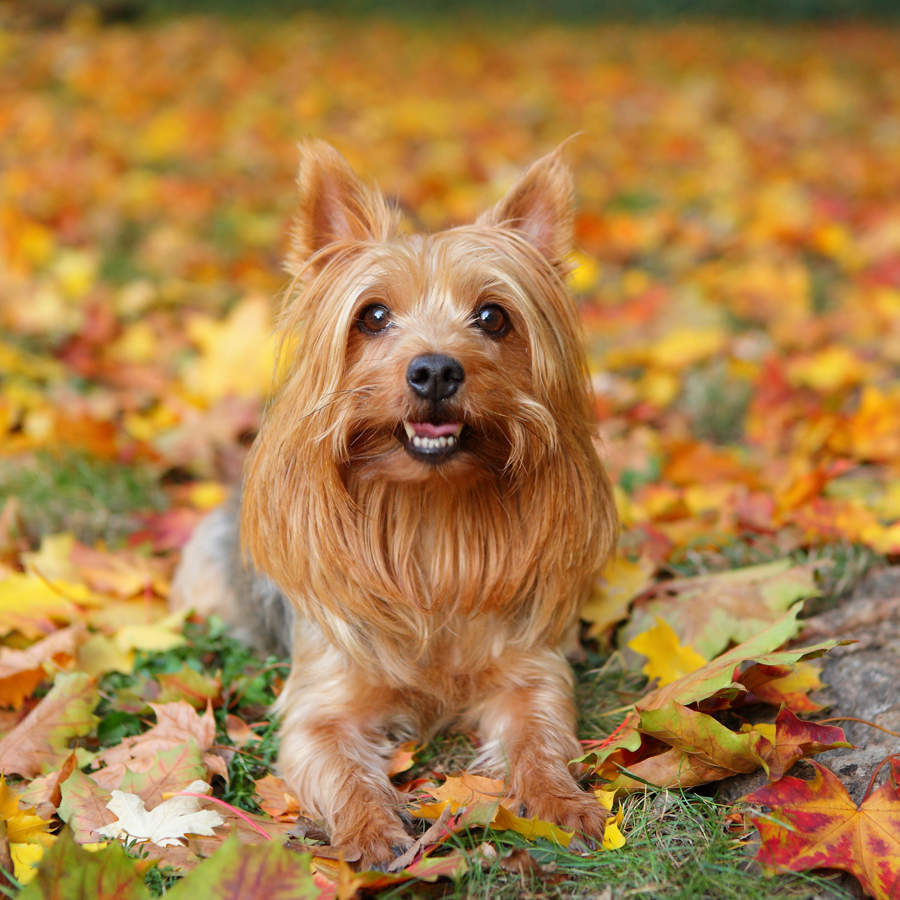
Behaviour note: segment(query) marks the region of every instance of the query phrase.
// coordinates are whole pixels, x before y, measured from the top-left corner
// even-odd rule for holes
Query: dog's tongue
[[[459,429],[459,423],[446,423],[436,424],[425,422],[409,422],[417,437],[418,436],[435,438],[455,434]]]

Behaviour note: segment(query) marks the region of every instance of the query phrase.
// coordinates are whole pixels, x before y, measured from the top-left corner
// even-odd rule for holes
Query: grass
[[[9,497],[17,498],[22,523],[29,538],[71,530],[80,539],[88,543],[101,539],[115,544],[137,528],[137,511],[158,510],[166,506],[166,498],[155,475],[149,469],[136,465],[103,460],[84,453],[69,450],[56,453],[40,452],[32,456],[0,460],[0,508]]]
[[[541,840],[533,844],[514,833],[481,827],[453,837],[447,846],[460,849],[470,861],[468,873],[458,882],[404,884],[378,893],[380,898],[575,898],[664,897],[670,900],[701,898],[761,900],[765,898],[850,897],[828,877],[797,875],[768,879],[754,866],[748,832],[731,832],[726,826],[726,808],[701,792],[659,791],[625,798],[623,827],[628,843],[618,851],[577,853]],[[278,680],[284,673],[283,660],[260,658],[229,636],[220,621],[187,626],[188,644],[163,653],[142,654],[132,675],[107,675],[101,684],[100,731],[116,725],[119,701],[130,707],[145,681],[187,665],[209,673],[218,671],[228,687],[224,705],[216,710],[217,744],[231,745],[225,729],[226,712],[235,712],[247,721],[267,721],[256,729],[257,738],[235,753],[229,765],[230,783],[216,785],[216,794],[236,806],[258,813],[253,783],[272,769],[277,752],[277,723],[266,717],[265,708],[274,698]],[[643,677],[625,671],[617,654],[606,657],[589,651],[587,659],[576,666],[576,689],[580,710],[579,735],[594,740],[608,735],[622,719],[620,708],[642,690]],[[441,733],[417,754],[415,767],[402,778],[460,772],[471,763],[475,746],[466,734]],[[171,868],[152,866],[144,879],[154,896],[162,896],[178,877]],[[133,717],[141,729],[149,725],[147,716]]]
[[[764,900],[768,898],[851,897],[830,879],[818,876],[792,875],[772,881],[761,874],[751,860],[746,833],[731,834],[723,825],[724,808],[708,797],[668,791],[634,796],[625,801],[624,829],[629,843],[619,850],[579,854],[541,840],[533,844],[512,832],[498,832],[488,827],[457,836],[448,843],[464,852],[471,863],[465,877],[453,885],[405,885],[379,893],[380,898],[446,897],[459,898],[598,898],[644,897],[671,900],[694,900],[698,898],[721,898],[725,900]]]

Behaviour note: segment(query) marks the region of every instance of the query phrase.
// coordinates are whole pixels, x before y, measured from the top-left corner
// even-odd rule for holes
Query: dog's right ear
[[[349,242],[386,240],[393,230],[393,216],[381,194],[364,186],[341,154],[325,141],[313,139],[299,143],[300,162],[298,174],[299,202],[291,233],[291,243],[285,266],[292,275],[297,275],[306,267],[308,259],[330,245],[345,244]]]

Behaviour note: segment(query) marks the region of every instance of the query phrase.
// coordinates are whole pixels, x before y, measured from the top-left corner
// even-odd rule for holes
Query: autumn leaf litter
[[[430,889],[512,896],[534,883],[553,897],[601,891],[607,883],[669,896],[762,896],[814,889],[815,876],[784,876],[772,885],[747,870],[745,842],[756,824],[766,871],[846,868],[877,898],[896,890],[900,850],[876,839],[900,808],[896,759],[857,809],[825,767],[791,769],[797,761],[844,743],[839,724],[818,724],[816,659],[834,642],[793,645],[802,604],[833,603],[869,567],[900,556],[900,272],[897,60],[891,28],[803,29],[789,36],[761,29],[750,44],[729,28],[539,30],[522,43],[487,36],[474,52],[464,36],[383,24],[368,33],[325,19],[260,24],[252,35],[231,24],[201,19],[107,28],[81,13],[61,29],[5,31],[2,49],[13,87],[0,122],[11,156],[3,176],[0,428],[2,432],[0,538],[0,857],[4,886],[30,882],[22,897],[80,896],[98,877],[123,897],[201,895],[249,882],[288,885],[295,896],[346,896],[430,884]],[[295,139],[309,130],[325,135],[431,228],[472,218],[507,181],[508,168],[578,129],[590,134],[571,146],[581,192],[572,283],[585,325],[603,440],[623,525],[620,556],[608,569],[585,613],[588,654],[578,667],[586,779],[615,811],[607,849],[586,850],[549,824],[521,818],[500,784],[475,782],[466,735],[407,750],[395,777],[418,820],[416,851],[388,873],[356,873],[308,830],[296,831],[297,804],[273,772],[276,733],[266,711],[286,675],[284,660],[258,658],[211,624],[170,617],[164,605],[178,548],[236,477],[272,375],[272,301],[284,285],[277,264],[292,196]],[[773,781],[749,797],[749,821],[686,789],[761,768]],[[838,822],[833,840],[801,840],[808,810]]]

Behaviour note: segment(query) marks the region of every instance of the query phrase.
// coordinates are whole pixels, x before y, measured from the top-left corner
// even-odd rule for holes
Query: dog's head
[[[514,616],[531,640],[559,640],[615,538],[614,509],[609,484],[592,444],[589,384],[576,311],[563,283],[572,230],[572,180],[558,150],[537,161],[502,200],[473,224],[426,236],[403,233],[381,195],[363,186],[340,155],[325,143],[304,144],[299,178],[300,198],[288,267],[294,278],[282,314],[282,381],[265,416],[246,468],[241,524],[242,542],[251,559],[338,642],[351,643],[362,656],[372,633],[426,641],[434,625],[426,611],[486,608]]]
[[[327,457],[346,474],[389,481],[421,482],[435,479],[510,478],[532,471],[546,453],[557,450],[572,429],[584,429],[590,417],[585,364],[576,312],[563,283],[572,230],[572,178],[559,150],[535,162],[505,198],[473,224],[426,236],[400,234],[395,216],[380,194],[365,187],[334,148],[318,140],[301,146],[300,197],[288,267],[295,279],[282,316],[286,375],[263,428],[286,454],[305,456],[303,448]]]

